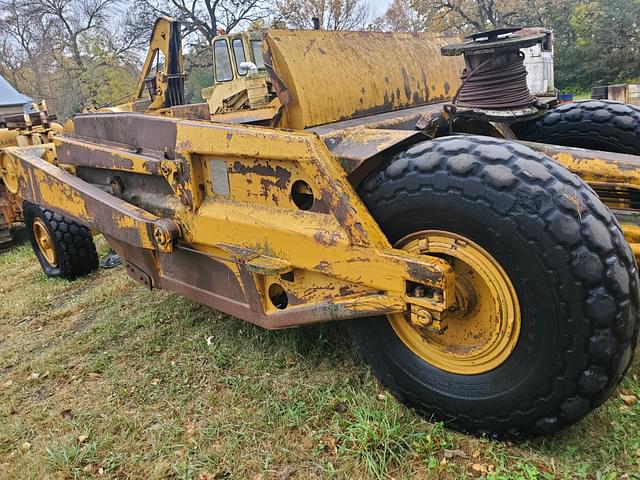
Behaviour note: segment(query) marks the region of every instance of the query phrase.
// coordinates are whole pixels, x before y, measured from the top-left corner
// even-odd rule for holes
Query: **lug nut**
[[[157,226],[155,226],[153,234],[157,244],[162,246],[167,244],[168,238],[167,232],[165,232],[161,227]]]
[[[425,327],[431,325],[433,322],[433,318],[430,312],[425,309],[419,309],[415,316],[416,319],[415,322],[419,327]]]

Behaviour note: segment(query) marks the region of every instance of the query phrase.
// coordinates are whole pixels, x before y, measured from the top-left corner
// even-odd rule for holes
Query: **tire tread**
[[[388,364],[359,341],[359,352],[383,384],[398,398],[428,416],[435,415],[455,428],[477,434],[488,433],[493,437],[515,439],[552,432],[563,426],[574,422],[602,403],[618,383],[629,366],[638,335],[637,265],[614,217],[589,207],[595,201],[591,189],[577,177],[549,158],[521,145],[488,137],[466,136],[443,138],[421,143],[394,157],[386,166],[366,179],[358,191],[371,212],[384,211],[398,196],[417,195],[423,190],[454,190],[471,201],[486,200],[488,208],[501,215],[519,218],[516,228],[524,230],[527,224],[544,222],[544,229],[558,244],[539,244],[540,239],[531,239],[536,245],[535,250],[542,251],[548,277],[555,277],[553,254],[566,254],[574,260],[571,269],[575,278],[570,285],[559,285],[559,294],[565,303],[570,302],[571,292],[581,292],[584,304],[583,317],[594,326],[583,345],[567,345],[552,389],[542,392],[526,406],[517,406],[492,420],[489,429],[486,416],[481,419],[462,413],[450,414],[437,405],[426,405],[396,382]],[[561,391],[563,397],[555,401],[555,412],[538,417],[536,405],[545,402]],[[570,374],[569,362],[586,357],[588,364],[577,376]],[[512,419],[529,418],[530,428],[511,429]],[[451,154],[466,160],[451,160]]]

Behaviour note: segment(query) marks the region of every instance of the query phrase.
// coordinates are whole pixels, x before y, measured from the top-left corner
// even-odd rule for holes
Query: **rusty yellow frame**
[[[54,144],[28,148],[8,148],[4,167],[10,188],[21,197],[65,215],[103,233],[128,262],[132,276],[149,285],[174,290],[264,326],[274,328],[335,319],[404,312],[413,309],[425,309],[437,314],[447,309],[453,299],[454,278],[449,264],[440,258],[409,253],[393,248],[354,190],[342,168],[317,134],[235,125],[146,117],[156,125],[160,121],[174,139],[161,156],[152,150],[134,151],[128,146],[109,144],[81,137],[56,139]],[[156,211],[171,212],[167,217],[148,211],[94,186],[73,174],[85,165],[111,173],[162,177],[174,193],[163,197]],[[234,308],[218,294],[207,295],[202,285],[191,286],[188,273],[171,276],[171,256],[179,253],[221,263],[251,299],[247,308]],[[292,200],[291,187],[298,179],[312,188],[315,208],[301,211]],[[216,162],[225,164],[229,194],[215,193],[212,179]],[[286,309],[279,309],[269,297],[269,286],[281,285],[291,299]],[[426,287],[427,295],[414,296],[413,289],[417,284]],[[99,114],[104,123],[110,117],[134,114]],[[228,278],[212,278],[211,282],[226,282]]]

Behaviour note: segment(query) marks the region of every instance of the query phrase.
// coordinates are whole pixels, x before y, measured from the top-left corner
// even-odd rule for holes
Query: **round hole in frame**
[[[302,180],[298,180],[293,183],[291,190],[291,196],[294,203],[299,209],[304,210],[310,210],[314,203],[314,196],[313,191],[308,183]]]
[[[280,284],[274,283],[269,286],[268,293],[269,298],[274,307],[281,309],[285,309],[288,305],[288,298],[286,292]]]

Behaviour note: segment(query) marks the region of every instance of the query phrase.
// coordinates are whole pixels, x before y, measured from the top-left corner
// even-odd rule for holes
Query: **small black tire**
[[[518,138],[536,142],[630,154],[640,154],[640,107],[612,101],[600,100],[589,100],[573,103],[563,104],[546,112],[542,118],[534,121],[514,124],[512,127]]]
[[[579,419],[608,399],[630,364],[638,336],[638,275],[635,259],[613,215],[581,179],[547,157],[517,143],[485,137],[469,136],[441,138],[421,143],[397,155],[363,182],[358,192],[392,244],[414,232],[433,229],[451,231],[471,239],[493,255],[508,274],[519,297],[522,325],[515,349],[503,363],[488,372],[470,375],[446,372],[426,362],[403,343],[385,316],[350,321],[350,331],[363,359],[370,365],[374,374],[394,396],[423,415],[444,422],[449,428],[494,438],[515,440],[550,433]]]
[[[49,277],[55,277],[70,280],[89,274],[98,268],[98,256],[92,235],[88,228],[57,213],[51,211],[29,202],[25,202],[23,206],[24,221],[32,247],[44,273]],[[51,248],[56,262],[49,262],[39,246],[35,237],[34,228],[35,223],[46,230],[51,241]]]

